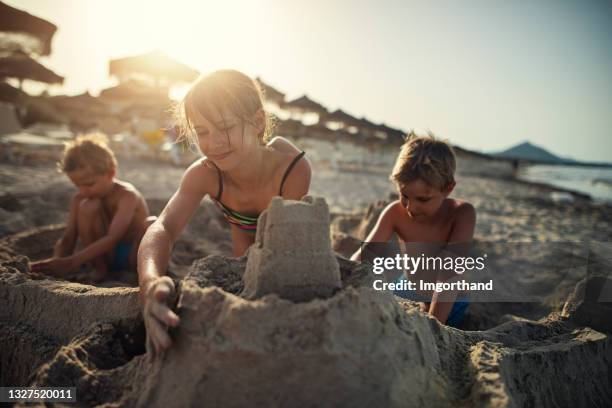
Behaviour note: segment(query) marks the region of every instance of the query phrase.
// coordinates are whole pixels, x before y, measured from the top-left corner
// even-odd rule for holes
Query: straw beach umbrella
[[[64,78],[41,64],[27,55],[15,55],[17,56],[12,56],[0,58],[0,79],[11,78],[17,78],[20,82],[20,88],[22,80],[27,79],[50,84],[63,84]]]
[[[358,120],[358,126],[362,128],[367,128],[374,129],[380,126],[370,121],[364,117],[363,117]]]
[[[133,76],[145,76],[154,80],[157,85],[162,83],[171,84],[186,82],[190,82],[196,79],[200,75],[198,71],[169,57],[165,54],[159,51],[155,51],[141,55],[112,60],[109,63],[109,75],[117,77],[121,83]]]
[[[322,120],[327,123],[332,122],[338,122],[343,124],[343,127],[352,126],[357,126],[359,119],[347,113],[340,109],[338,109],[324,116]]]
[[[146,99],[150,98],[154,99],[167,98],[166,93],[154,87],[149,86],[137,80],[129,80],[105,89],[100,92],[100,98],[109,100],[116,99],[122,100],[125,99]]]
[[[275,88],[268,84],[264,82],[261,78],[257,77],[256,80],[259,84],[264,93],[265,100],[268,101],[273,102],[280,106],[284,102],[285,94],[279,91]]]
[[[303,113],[316,113],[320,115],[327,115],[327,109],[322,105],[310,99],[306,94],[289,102],[285,102],[281,108],[294,112]]]
[[[400,145],[404,143],[406,137],[406,133],[402,130],[393,128],[388,126],[383,123],[383,124],[377,126],[377,129],[381,131],[386,133],[388,137],[387,138],[388,141],[394,144],[400,144]]]
[[[34,38],[40,43],[36,53],[40,55],[49,55],[51,52],[51,40],[57,29],[55,25],[41,18],[32,15],[26,12],[10,6],[0,1],[0,32],[23,34]]]

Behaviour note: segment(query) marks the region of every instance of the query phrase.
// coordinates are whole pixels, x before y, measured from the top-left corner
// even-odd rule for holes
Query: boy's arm
[[[78,208],[81,202],[82,198],[79,194],[76,194],[71,201],[68,219],[65,231],[62,236],[57,242],[54,247],[53,257],[64,257],[70,255],[73,251],[75,247],[78,235],[77,226],[77,222]]]
[[[356,261],[361,261],[362,254],[362,250],[367,243],[374,242],[387,242],[391,237],[394,231],[397,207],[399,205],[399,201],[395,201],[390,204],[382,211],[376,224],[365,240],[363,245],[352,255],[350,259]]]
[[[77,253],[70,257],[73,268],[77,267],[84,263],[102,255],[112,250],[117,245],[127,232],[132,221],[137,207],[139,198],[134,194],[126,194],[119,200],[117,210],[111,221],[107,234],[89,245]]]
[[[466,243],[472,240],[474,232],[476,220],[476,212],[473,206],[469,203],[462,203],[457,210],[457,215],[451,233],[449,240],[449,243]]]
[[[457,209],[457,213],[455,220],[449,239],[449,244],[455,244],[455,251],[444,250],[437,256],[444,256],[447,254],[454,257],[468,255],[469,251],[468,245],[472,241],[476,220],[476,213],[474,207],[468,203],[464,203]],[[447,291],[443,292],[434,292],[429,309],[429,314],[437,318],[440,322],[445,323],[454,304],[457,295],[457,291]],[[450,280],[439,277],[436,281],[441,282]],[[450,279],[457,278],[456,274],[453,271]]]

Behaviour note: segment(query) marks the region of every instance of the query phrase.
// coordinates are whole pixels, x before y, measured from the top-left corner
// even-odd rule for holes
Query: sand
[[[89,285],[87,269],[76,272],[69,282],[28,273],[28,261],[45,258],[62,230],[71,187],[60,175],[50,172],[51,166],[31,167],[0,164],[0,178],[4,182],[0,206],[6,215],[0,219],[0,351],[0,385],[75,386],[80,405],[141,406],[394,406],[480,406],[484,407],[557,406],[612,406],[612,342],[612,307],[607,294],[611,285],[610,234],[611,208],[577,199],[572,205],[553,203],[545,189],[507,179],[471,174],[460,175],[457,195],[474,202],[478,213],[476,241],[492,245],[500,241],[592,241],[591,275],[572,274],[561,287],[554,287],[558,276],[544,268],[540,275],[517,268],[525,280],[537,277],[554,289],[551,296],[536,303],[471,304],[465,323],[459,329],[449,328],[419,311],[417,304],[371,289],[372,275],[368,267],[345,259],[367,232],[392,193],[384,178],[360,174],[342,174],[346,182],[325,193],[331,210],[331,241],[341,278],[341,289],[324,296],[291,300],[273,292],[250,298],[243,296],[247,257],[230,258],[229,229],[215,206],[205,200],[175,248],[168,274],[178,283],[176,311],[182,319],[179,327],[170,331],[175,345],[160,358],[151,361],[145,350],[145,336],[133,273],[123,273],[98,286]],[[121,163],[123,176],[142,190],[154,212],[158,214],[179,180],[181,169],[149,162]],[[347,203],[343,190],[358,190],[367,203],[385,199],[362,210]],[[324,173],[313,180],[313,190],[328,188],[333,176]]]
[[[3,314],[3,369],[2,384],[31,384],[39,386],[75,386],[82,405],[117,404],[124,406],[212,405],[235,406],[315,406],[322,403],[337,406],[556,406],[606,406],[612,403],[609,368],[612,363],[612,344],[604,327],[585,327],[569,305],[565,314],[555,313],[540,321],[517,320],[485,331],[471,332],[449,328],[419,312],[414,302],[398,302],[390,295],[370,289],[370,275],[364,266],[339,258],[344,288],[330,298],[295,303],[271,294],[252,301],[239,297],[246,258],[234,259],[217,255],[201,260],[180,284],[177,311],[183,322],[173,334],[174,346],[160,358],[151,361],[144,351],[144,329],[137,315],[135,288],[98,288],[77,284],[60,287],[54,282],[28,280],[21,262],[12,267],[2,266],[1,295],[15,314]],[[609,306],[596,303],[589,305],[609,318]],[[78,316],[65,310],[69,304],[79,304],[81,312]],[[105,315],[95,314],[101,298],[105,298]],[[46,307],[23,306],[47,299]],[[68,318],[58,319],[59,313],[67,313]]]
[[[244,289],[241,295],[247,299],[256,299],[269,294],[275,294],[285,299],[296,301],[306,301],[322,297],[331,297],[340,287],[340,270],[332,249],[329,234],[329,210],[324,198],[307,196],[300,201],[284,201],[279,197],[273,198],[269,206],[259,217],[255,241],[248,251],[248,260],[243,277]]]

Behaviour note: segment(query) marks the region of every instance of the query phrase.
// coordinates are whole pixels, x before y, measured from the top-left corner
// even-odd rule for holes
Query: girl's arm
[[[147,230],[139,246],[137,263],[141,300],[143,304],[143,314],[147,331],[147,348],[153,355],[169,347],[171,342],[167,332],[167,326],[176,326],[179,322],[179,317],[166,305],[166,300],[174,290],[174,285],[171,279],[165,276],[172,248],[178,237],[204,197],[208,192],[206,186],[210,186],[215,182],[206,169],[202,161],[198,161],[187,170],[176,193],[171,198],[159,217]]]
[[[402,206],[398,201],[394,201],[385,208],[380,215],[378,220],[373,229],[366,238],[363,245],[352,255],[350,259],[356,261],[361,261],[362,254],[362,250],[367,243],[374,242],[387,242],[391,237],[394,231],[395,227],[396,212],[398,208],[397,206]]]
[[[138,271],[141,296],[146,293],[148,283],[152,280],[165,275],[173,245],[204,197],[208,193],[204,187],[209,177],[205,174],[204,164],[198,162],[187,169],[181,181],[179,188],[171,198],[156,221],[147,229],[141,241],[138,252]]]

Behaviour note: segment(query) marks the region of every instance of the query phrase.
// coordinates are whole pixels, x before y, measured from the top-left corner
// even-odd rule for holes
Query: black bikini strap
[[[283,176],[280,187],[279,192],[279,196],[282,196],[283,187],[284,183],[290,172],[297,162],[306,154],[303,150],[302,152],[297,155],[290,164],[287,169]]]
[[[215,199],[216,201],[220,201],[221,196],[223,192],[223,181],[221,172],[219,168],[213,163],[213,165],[217,171],[218,175],[219,188]]]

